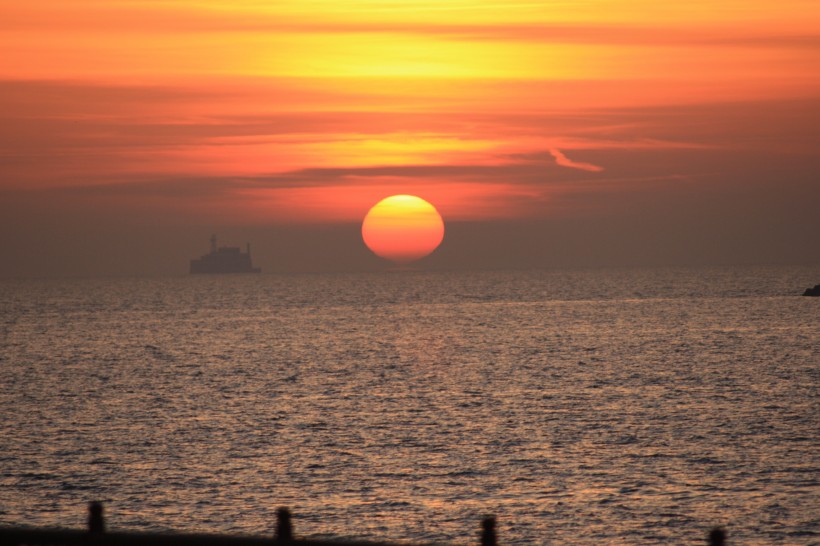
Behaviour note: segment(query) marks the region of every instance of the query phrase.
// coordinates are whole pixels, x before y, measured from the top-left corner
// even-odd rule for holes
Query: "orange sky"
[[[731,194],[756,160],[797,170],[793,180],[754,179],[756,209],[738,213],[765,217],[769,191],[783,195],[782,184],[790,184],[795,203],[816,196],[820,70],[820,4],[813,0],[756,1],[716,0],[680,3],[601,0],[513,2],[450,0],[137,1],[35,0],[23,3],[2,0],[0,11],[0,192],[7,208],[58,223],[97,213],[101,227],[112,220],[210,227],[357,223],[377,200],[394,193],[417,194],[437,205],[446,221],[522,221],[590,215],[628,215],[641,203],[677,199],[677,192]],[[776,213],[788,216],[789,202]]]

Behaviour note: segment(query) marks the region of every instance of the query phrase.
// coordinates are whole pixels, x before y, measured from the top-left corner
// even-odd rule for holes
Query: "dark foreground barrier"
[[[106,532],[102,504],[95,502],[89,505],[88,526],[86,531],[72,530],[11,528],[0,527],[0,546],[206,546],[276,546],[280,545],[297,546],[398,546],[392,543],[343,540],[311,540],[294,538],[291,515],[288,509],[280,508],[277,512],[276,534],[272,537],[252,537],[198,534],[144,533]],[[494,517],[487,517],[482,521],[479,546],[497,546],[496,526]],[[716,528],[709,533],[707,543],[711,546],[724,546],[726,534],[722,529]]]

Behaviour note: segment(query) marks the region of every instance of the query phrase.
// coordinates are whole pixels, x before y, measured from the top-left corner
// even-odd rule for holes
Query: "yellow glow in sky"
[[[733,0],[678,2],[595,0],[552,1],[402,0],[163,1],[34,0],[24,3],[6,3],[0,23],[0,83],[6,83],[3,108],[7,162],[0,185],[17,189],[107,185],[186,176],[196,179],[262,177],[260,185],[239,183],[232,194],[241,200],[258,193],[271,217],[284,218],[341,218],[332,209],[335,200],[349,221],[374,198],[368,187],[399,193],[443,184],[439,196],[453,219],[528,214],[553,196],[539,184],[556,181],[558,174],[524,167],[541,162],[604,176],[612,170],[606,159],[584,155],[612,150],[709,148],[698,135],[646,127],[646,120],[624,119],[606,127],[590,121],[598,116],[672,107],[806,99],[820,95],[819,8],[815,1],[752,2]],[[517,190],[501,169],[510,169],[527,182]]]

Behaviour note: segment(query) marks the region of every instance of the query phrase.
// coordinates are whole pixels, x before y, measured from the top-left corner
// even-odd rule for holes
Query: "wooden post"
[[[482,521],[481,546],[497,546],[496,523],[495,517],[485,517]]]
[[[282,507],[277,510],[277,524],[275,537],[275,541],[281,543],[286,543],[292,541],[293,539],[291,516],[289,509],[285,507]]]
[[[105,529],[104,517],[103,512],[104,512],[103,505],[98,501],[89,502],[88,513],[88,533],[103,533]]]
[[[709,546],[724,546],[726,538],[726,531],[719,527],[716,527],[709,532],[708,538],[708,542]]]

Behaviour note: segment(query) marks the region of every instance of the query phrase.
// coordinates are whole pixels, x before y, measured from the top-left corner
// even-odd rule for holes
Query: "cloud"
[[[554,157],[556,164],[566,167],[592,172],[600,172],[604,170],[602,167],[588,163],[574,161],[566,157],[560,150],[554,148],[549,150],[551,155]]]
[[[62,1],[46,0],[49,5],[44,8],[42,0],[36,4],[9,6],[0,25],[0,30],[27,31],[46,30],[54,32],[92,32],[99,31],[138,34],[177,33],[247,33],[356,34],[427,35],[467,41],[510,41],[536,43],[620,44],[629,45],[697,45],[707,47],[717,45],[765,47],[817,48],[820,38],[801,29],[782,28],[766,33],[741,27],[687,28],[676,22],[648,26],[637,21],[617,24],[598,22],[557,23],[546,21],[523,23],[516,21],[494,22],[482,19],[471,22],[451,23],[409,17],[405,11],[399,15],[381,11],[382,18],[375,20],[364,17],[322,18],[321,11],[298,10],[291,13],[237,3],[232,10],[214,9],[200,4],[154,5],[150,3],[123,5],[69,3]]]

